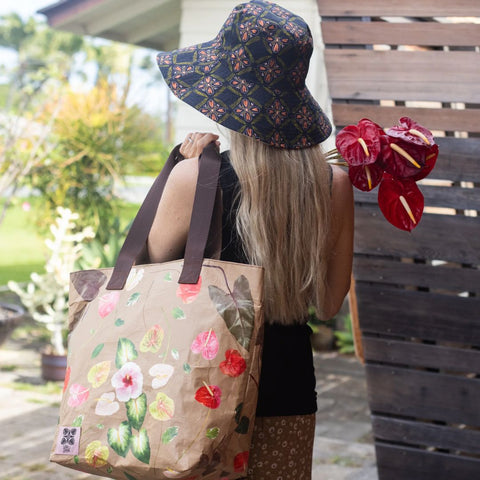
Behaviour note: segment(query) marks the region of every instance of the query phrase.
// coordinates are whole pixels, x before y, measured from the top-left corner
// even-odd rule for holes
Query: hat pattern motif
[[[217,35],[212,41],[168,52],[160,52],[157,56],[157,63],[167,84],[176,96],[212,120],[230,129],[279,148],[304,148],[323,142],[331,133],[331,124],[305,85],[313,44],[309,28],[302,18],[275,4],[261,0],[252,0],[234,8]]]

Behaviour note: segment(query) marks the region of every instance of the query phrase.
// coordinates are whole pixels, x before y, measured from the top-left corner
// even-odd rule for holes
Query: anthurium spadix
[[[376,163],[366,165],[352,166],[349,167],[348,172],[350,180],[353,186],[360,190],[365,191],[369,191],[376,187],[381,181],[384,173],[383,169],[378,162],[374,162]]]
[[[373,122],[367,119],[362,119],[355,125],[350,125],[341,130],[337,135],[336,140],[336,146],[342,157],[347,162],[349,166],[354,166],[367,165],[375,163],[380,152],[380,135],[384,133],[380,126]]]
[[[439,151],[431,131],[408,117],[402,117],[398,125],[385,130],[369,119],[361,119],[357,125],[348,125],[337,134],[336,149],[327,152],[326,159],[330,163],[347,166],[350,180],[353,186],[362,191],[369,191],[379,185],[378,198],[379,207],[387,220],[396,227],[403,230],[410,231],[417,226],[422,216],[424,207],[424,198],[416,183],[430,174],[436,163]]]
[[[426,167],[426,160],[427,148],[405,142],[399,139],[390,137],[386,135],[382,137],[381,153],[383,165],[386,172],[397,178],[406,178],[414,176],[420,173]]]
[[[388,136],[401,139],[406,142],[421,146],[425,146],[429,147],[435,144],[433,135],[431,131],[417,123],[408,117],[402,117],[399,121],[399,125],[390,128],[386,130]]]

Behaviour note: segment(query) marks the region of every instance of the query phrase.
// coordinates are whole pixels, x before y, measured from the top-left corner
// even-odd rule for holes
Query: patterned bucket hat
[[[258,140],[275,147],[291,149],[308,147],[322,142],[330,135],[332,128],[328,119],[305,85],[313,44],[309,27],[302,18],[275,4],[260,0],[253,0],[234,8],[218,34],[212,41],[168,52],[160,52],[157,56],[158,66],[169,87],[177,97],[220,125]]]

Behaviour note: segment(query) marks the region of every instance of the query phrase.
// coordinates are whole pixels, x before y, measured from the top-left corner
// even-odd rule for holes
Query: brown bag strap
[[[208,240],[212,251],[218,251],[220,246],[218,241],[221,224],[221,214],[219,214],[221,197],[218,181],[220,169],[221,158],[214,144],[210,143],[205,148],[199,158],[199,170],[191,221],[185,251],[183,271],[180,276],[179,283],[197,284]],[[172,150],[166,163],[147,194],[134,220],[119,254],[106,290],[121,290],[124,286],[133,264],[144,248],[149,233],[166,183],[174,166],[183,159],[179,151],[179,145]],[[214,240],[208,238],[211,231],[215,235]],[[211,229],[212,220],[215,227]]]

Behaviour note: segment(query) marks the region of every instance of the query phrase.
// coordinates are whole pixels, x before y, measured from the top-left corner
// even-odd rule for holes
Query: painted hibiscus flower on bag
[[[361,119],[357,125],[350,125],[341,130],[336,137],[336,149],[327,153],[327,162],[348,166],[349,177],[354,187],[363,191],[370,191],[378,186],[378,204],[384,216],[391,224],[400,229],[410,231],[417,226],[422,216],[424,207],[424,198],[416,182],[426,177],[434,168],[439,151],[431,132],[408,117],[402,117],[398,125],[385,130],[369,119]]]

